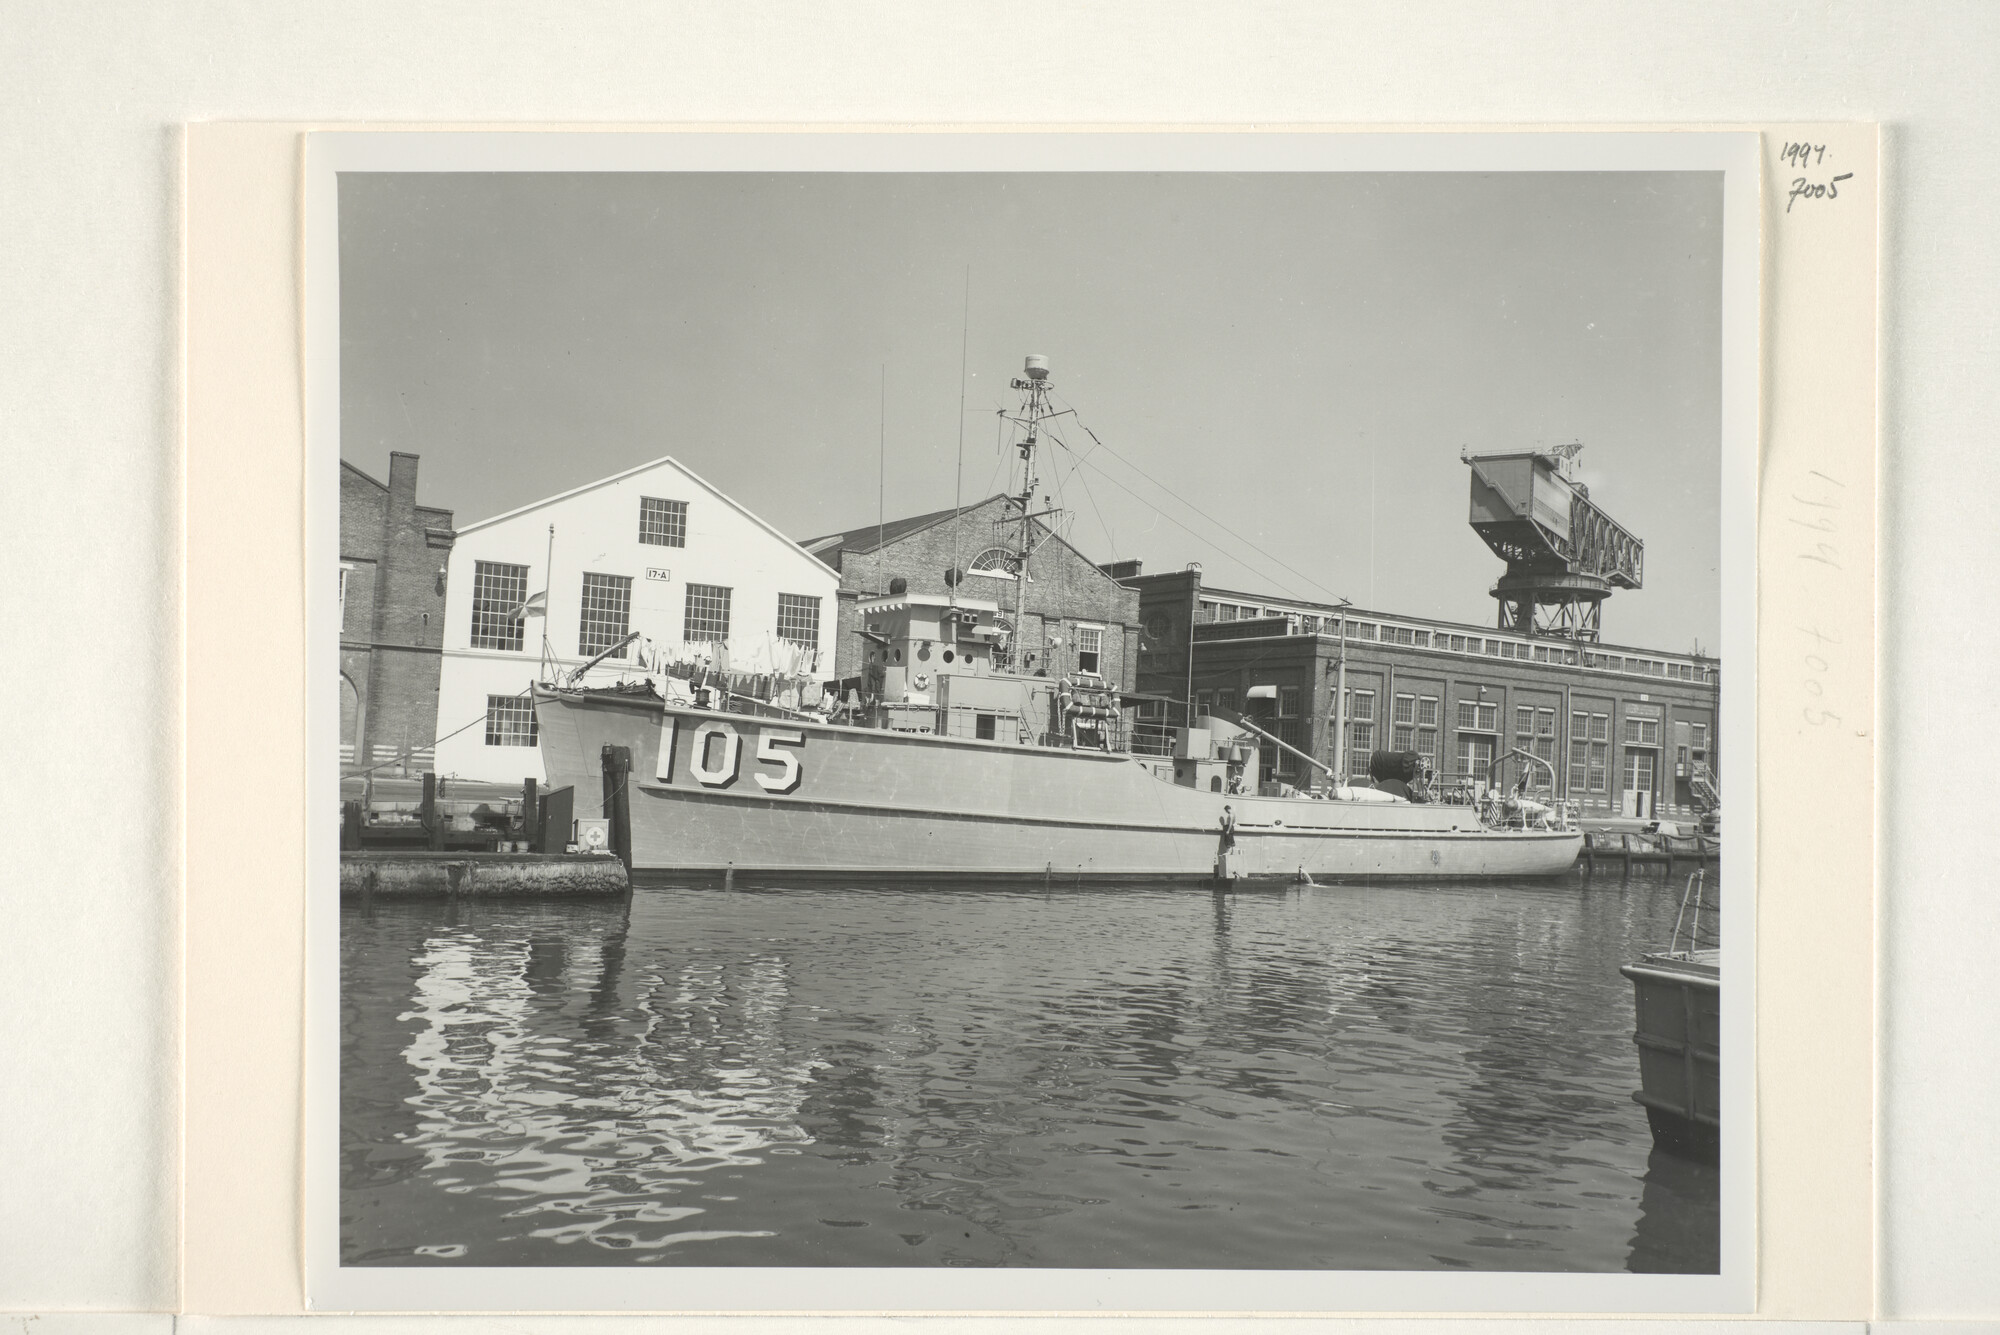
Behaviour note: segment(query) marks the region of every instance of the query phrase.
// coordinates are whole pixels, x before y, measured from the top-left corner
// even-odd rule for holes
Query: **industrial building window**
[[[1629,746],[1639,746],[1656,747],[1660,744],[1660,722],[1656,719],[1633,718],[1628,716],[1625,722],[1625,744]]]
[[[1525,747],[1528,739],[1532,738],[1534,730],[1534,709],[1530,706],[1518,706],[1516,713],[1516,732],[1521,745]]]
[[[1414,695],[1397,693],[1392,701],[1392,749],[1399,751],[1415,751],[1415,731],[1416,699]]]
[[[1212,693],[1208,691],[1201,691],[1196,693],[1195,700],[1195,712],[1198,717],[1210,714],[1212,707]]]
[[[1708,725],[1695,722],[1692,726],[1692,739],[1693,759],[1698,763],[1706,763],[1708,759]]]
[[[627,655],[621,643],[629,632],[631,578],[586,572],[583,576],[581,618],[579,636],[579,653],[588,658],[620,646],[610,656],[623,659]]]
[[[1363,640],[1375,640],[1377,636],[1377,629],[1374,624],[1362,622],[1349,622],[1348,638]]]
[[[1272,762],[1275,773],[1283,777],[1295,777],[1299,767],[1298,758],[1291,752],[1279,747],[1274,746],[1269,748],[1272,753]],[[1272,730],[1275,737],[1288,746],[1296,748],[1300,745],[1299,720],[1278,720]]]
[[[1300,713],[1301,689],[1295,685],[1280,685],[1278,694],[1277,713],[1282,718],[1296,718]]]
[[[1348,720],[1348,771],[1351,776],[1368,776],[1370,760],[1375,743],[1375,693],[1371,691],[1353,691],[1349,693]]]
[[[538,728],[532,702],[520,696],[488,695],[484,745],[535,747],[538,742]]]
[[[686,586],[683,639],[689,642],[726,640],[730,632],[730,604],[732,591],[730,587],[691,583]]]
[[[639,536],[639,543],[672,547],[685,547],[688,503],[684,501],[642,497]]]
[[[1235,691],[1231,689],[1220,689],[1215,694],[1215,704],[1218,708],[1233,712],[1235,708]]]
[[[1472,700],[1461,700],[1457,708],[1457,729],[1494,733],[1498,733],[1498,703]]]
[[[1218,619],[1219,604],[1210,600],[1200,600],[1196,616],[1198,623],[1212,623]]]
[[[1076,630],[1077,642],[1076,662],[1078,671],[1095,675],[1099,673],[1102,648],[1103,628],[1078,626]]]
[[[1322,618],[1308,615],[1299,617],[1299,633],[1305,635],[1318,635],[1321,631],[1323,623]]]
[[[519,651],[523,648],[527,574],[526,566],[481,561],[475,563],[472,600],[470,648]]]
[[[1224,622],[1232,622],[1239,619],[1239,607],[1234,604],[1219,604],[1217,619]]]
[[[1603,793],[1608,790],[1608,772],[1610,749],[1609,738],[1610,732],[1608,714],[1594,714],[1590,716],[1589,728],[1588,779],[1588,792]]]
[[[778,602],[777,633],[779,639],[809,648],[817,648],[819,639],[820,599],[815,596],[780,593]]]
[[[1589,718],[1586,712],[1573,712],[1571,719],[1570,731],[1567,787],[1571,793],[1580,793],[1587,790],[1587,771],[1589,743],[1587,738]]]
[[[1438,757],[1439,700],[1433,697],[1423,696],[1418,699],[1415,749],[1435,768]]]

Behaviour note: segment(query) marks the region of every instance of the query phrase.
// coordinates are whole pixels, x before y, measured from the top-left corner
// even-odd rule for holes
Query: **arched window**
[[[968,575],[1007,580],[1016,580],[1019,576],[1019,554],[1002,547],[991,547],[981,552],[972,559],[967,568]]]

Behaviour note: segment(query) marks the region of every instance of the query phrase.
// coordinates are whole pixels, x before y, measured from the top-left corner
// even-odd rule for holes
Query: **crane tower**
[[[1600,639],[1602,602],[1616,589],[1642,587],[1644,544],[1590,501],[1587,488],[1573,476],[1573,462],[1582,445],[1573,443],[1546,450],[1460,457],[1471,469],[1470,525],[1508,567],[1490,591],[1498,604],[1498,627],[1527,635],[1595,642]]]

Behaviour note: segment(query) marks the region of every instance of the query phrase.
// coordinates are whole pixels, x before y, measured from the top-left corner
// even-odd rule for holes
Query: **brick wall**
[[[387,484],[345,465],[341,473],[341,560],[347,570],[341,633],[342,747],[358,766],[409,751],[418,769],[426,762],[436,726],[444,598],[443,568],[451,544],[452,512],[417,504],[418,455],[393,452]]]
[[[1061,538],[1049,537],[1038,548],[1029,567],[1030,580],[1024,587],[1014,581],[969,577],[961,589],[966,595],[1000,603],[1002,616],[1014,621],[1017,591],[1025,603],[1014,634],[1018,652],[1038,654],[1036,667],[1049,662],[1052,671],[1072,668],[1078,622],[1104,627],[1099,673],[1122,689],[1133,689],[1136,676],[1135,640],[1138,627],[1138,593],[1119,584]],[[855,599],[886,595],[890,578],[901,575],[913,593],[947,593],[946,570],[967,565],[985,548],[1013,545],[1019,525],[995,526],[1006,514],[1019,512],[1001,497],[968,508],[955,524],[950,519],[895,540],[881,551],[844,551],[837,558],[844,596],[835,670],[840,677],[859,675],[862,656],[857,620],[850,615]],[[1051,635],[1064,641],[1058,649],[1048,646]]]

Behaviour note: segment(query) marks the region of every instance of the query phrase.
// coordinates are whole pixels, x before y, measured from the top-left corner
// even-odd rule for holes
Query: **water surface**
[[[1654,1153],[1635,1088],[1631,989],[1617,967],[1669,936],[1680,888],[1637,879],[1478,887],[1301,887],[1220,894],[1200,889],[694,889],[642,885],[627,904],[349,905],[342,912],[342,1254],[346,1264],[1032,1266],[1714,1272],[1716,1170]]]

